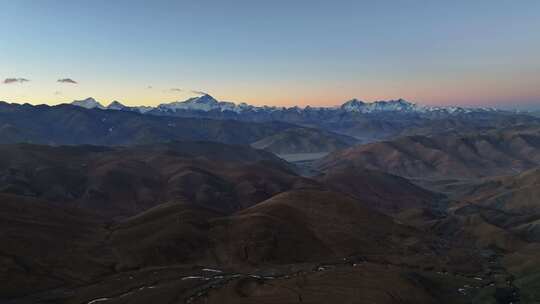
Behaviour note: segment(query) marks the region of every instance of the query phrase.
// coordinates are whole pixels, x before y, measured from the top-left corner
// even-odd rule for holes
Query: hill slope
[[[29,197],[38,197],[51,203],[72,206],[80,206],[112,215],[132,215],[161,203],[178,198],[219,210],[229,212],[250,206],[279,192],[291,189],[307,181],[296,175],[285,162],[268,152],[246,147],[204,142],[178,142],[158,145],[128,147],[62,146],[57,147],[22,144],[16,145],[0,145],[0,193],[8,193]]]
[[[365,204],[370,208],[389,214],[396,214],[403,211],[412,209],[433,211],[439,209],[438,204],[442,197],[435,193],[426,190],[417,186],[403,178],[378,171],[370,170],[362,168],[348,167],[329,171],[320,176],[316,177],[317,181],[335,191],[350,195]]]
[[[507,127],[518,124],[531,123],[538,124],[538,120],[529,115],[518,113],[487,108],[439,107],[417,105],[402,99],[383,101],[365,102],[355,99],[344,102],[341,106],[327,107],[285,107],[265,106],[259,107],[243,103],[237,104],[230,102],[219,101],[208,94],[181,101],[160,104],[156,107],[128,107],[112,104],[106,108],[162,116],[190,117],[219,119],[227,119],[256,122],[273,122],[278,121],[330,131],[348,135],[367,142],[407,135],[420,135],[453,132],[464,133],[472,130]],[[83,105],[93,107],[104,107],[90,98],[83,102]]]
[[[227,259],[239,260],[254,264],[271,262],[288,263],[315,260],[324,258],[368,254],[391,254],[397,252],[408,244],[412,247],[423,246],[420,234],[410,228],[395,222],[391,218],[365,207],[361,203],[336,192],[315,190],[298,190],[279,194],[250,208],[242,210],[234,216],[220,223],[216,231],[218,239],[224,238],[229,241],[223,245],[234,250],[232,254],[227,255]]]
[[[481,206],[504,211],[509,213],[525,215],[536,214],[540,214],[540,168],[535,168],[516,175],[485,179],[476,183],[472,183],[460,191],[466,192],[462,195],[462,200]]]
[[[22,142],[44,144],[80,144],[113,145],[144,144],[176,140],[197,140],[212,141],[235,144],[248,144],[293,126],[289,124],[273,122],[263,123],[254,123],[237,121],[153,116],[126,111],[91,109],[70,105],[47,106],[43,105],[37,106],[0,103],[0,143],[18,143]]]
[[[534,127],[517,127],[502,130],[474,133],[467,135],[443,135],[402,137],[394,140],[362,145],[336,152],[324,158],[317,163],[318,168],[322,170],[352,166],[374,169],[406,177],[423,178],[475,178],[496,175],[503,175],[522,171],[540,164],[540,128]]]
[[[314,153],[326,152],[330,152],[346,148],[357,142],[355,139],[342,135],[315,129],[303,128],[291,128],[272,135],[271,135],[251,144],[252,147],[272,152],[278,154]]]

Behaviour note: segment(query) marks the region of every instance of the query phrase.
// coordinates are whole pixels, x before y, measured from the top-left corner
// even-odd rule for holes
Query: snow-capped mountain
[[[89,98],[82,100],[78,100],[71,102],[71,105],[79,106],[84,108],[91,109],[98,108],[96,109],[110,110],[114,110],[131,111],[141,113],[143,114],[155,108],[154,107],[146,106],[135,106],[137,107],[126,106],[120,102],[115,100],[111,102],[108,106],[104,106],[93,98],[89,96]]]
[[[384,101],[366,102],[356,99],[350,100],[339,106],[327,107],[285,107],[255,106],[244,103],[238,103],[219,101],[208,94],[184,100],[161,104],[155,107],[139,107],[127,106],[115,100],[105,107],[93,98],[72,102],[73,105],[91,109],[101,109],[90,114],[99,114],[117,115],[111,112],[133,112],[144,115],[130,118],[143,120],[148,119],[153,123],[164,122],[168,128],[175,129],[178,125],[178,121],[197,121],[197,124],[216,123],[216,120],[269,124],[277,123],[289,126],[314,128],[348,136],[365,143],[401,136],[446,133],[465,133],[494,128],[502,128],[525,123],[540,123],[534,117],[513,112],[485,108],[441,107],[420,105],[401,99]],[[221,125],[224,129],[233,122],[227,122]],[[110,125],[107,130],[116,130],[115,125]],[[109,111],[109,113],[99,113],[102,111]],[[152,118],[143,116],[160,116]]]
[[[107,109],[112,110],[123,110],[127,107],[121,103],[120,102],[115,100],[116,101],[112,101],[107,107]]]
[[[237,104],[232,102],[219,101],[207,94],[190,98],[184,101],[178,101],[160,104],[156,107],[145,106],[133,107],[124,105],[117,101],[114,101],[106,107],[92,98],[88,98],[84,100],[71,102],[74,105],[90,109],[93,108],[129,111],[159,115],[186,116],[199,116],[210,117],[212,112],[219,116],[228,115],[239,116],[252,114],[257,115],[271,114],[275,116],[278,113],[295,113],[299,115],[306,113],[329,112],[357,114],[371,114],[394,113],[426,115],[453,115],[466,114],[476,112],[492,112],[497,110],[489,108],[440,107],[418,105],[402,99],[383,101],[365,102],[357,99],[353,99],[346,102],[340,106],[332,107],[314,107],[306,106],[305,108],[295,107],[255,106],[244,103]]]
[[[221,112],[233,112],[237,114],[257,112],[271,112],[282,111],[302,113],[308,111],[312,112],[321,111],[340,111],[354,113],[364,113],[362,114],[389,112],[412,113],[428,113],[433,112],[439,114],[458,114],[474,112],[493,111],[497,110],[489,108],[438,107],[418,105],[402,99],[383,101],[366,102],[356,99],[349,100],[340,106],[330,107],[315,107],[307,106],[303,108],[297,106],[291,107],[259,106],[255,106],[244,103],[237,104],[232,102],[219,101],[209,95],[204,95],[199,97],[194,97],[186,100],[169,103],[164,103],[153,109],[152,113],[156,114],[159,112],[182,112],[191,111],[210,112],[214,111]]]
[[[217,111],[230,111],[239,113],[247,107],[249,107],[246,103],[238,105],[231,102],[223,102],[218,101],[210,95],[206,94],[201,96],[197,97],[190,98],[184,101],[180,101],[169,103],[164,103],[157,106],[156,110],[165,112],[169,111],[176,112],[180,110],[195,111],[202,111],[207,112],[216,110]]]
[[[341,107],[342,110],[349,112],[371,113],[375,112],[394,111],[409,112],[420,111],[420,109],[417,105],[402,99],[386,101],[376,101],[371,103],[367,103],[356,99],[352,99],[352,100],[345,102]]]
[[[475,112],[490,112],[497,111],[497,109],[491,108],[480,108],[458,107],[452,106],[448,107],[424,106],[409,102],[403,99],[384,101],[377,101],[369,103],[364,102],[357,99],[353,99],[346,102],[341,106],[342,110],[349,112],[369,113],[386,112],[417,113],[430,114],[428,113],[446,114],[450,115],[463,114]]]
[[[93,98],[90,97],[83,100],[76,100],[71,103],[73,105],[78,106],[89,109],[97,108],[101,109],[105,109],[105,107],[100,103]]]

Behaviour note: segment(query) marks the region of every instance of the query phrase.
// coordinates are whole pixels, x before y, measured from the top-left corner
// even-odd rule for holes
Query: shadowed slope
[[[0,143],[18,143],[23,142],[45,144],[76,144],[121,145],[156,143],[174,140],[199,140],[212,141],[235,144],[248,144],[293,126],[292,124],[273,122],[255,123],[225,120],[218,120],[194,118],[161,117],[150,115],[144,115],[132,112],[94,109],[88,109],[71,105],[48,106],[44,105],[34,106],[28,104],[20,105],[0,102]]]
[[[488,179],[472,185],[468,187],[467,192],[464,196],[463,200],[479,205],[515,214],[527,215],[534,214],[540,214],[540,168],[535,168],[516,175]]]
[[[217,247],[218,253],[225,264],[243,262],[254,264],[273,262],[288,263],[361,254],[390,254],[414,247],[421,242],[418,234],[412,229],[394,222],[391,218],[365,207],[357,201],[336,192],[319,190],[297,190],[282,193],[252,207],[241,211],[232,217],[217,222],[215,227],[216,239],[225,240]],[[226,251],[229,254],[219,254]]]
[[[400,176],[420,178],[473,178],[514,173],[531,168],[540,164],[540,129],[533,127],[529,128],[521,127],[464,136],[451,135],[417,136],[403,137],[395,140],[358,146],[331,154],[317,163],[319,169],[324,170],[353,166],[379,170]]]
[[[298,176],[292,171],[287,163],[268,152],[257,150],[244,146],[234,146],[215,143],[193,142],[180,142],[160,145],[110,148],[87,146],[70,147],[66,146],[54,147],[23,144],[17,145],[0,145],[0,192],[30,197],[39,197],[52,203],[85,207],[111,215],[132,215],[163,202],[179,199],[186,199],[193,203],[229,212],[250,206],[275,194],[306,183],[313,183]]]
[[[251,144],[252,147],[272,152],[278,154],[314,153],[326,152],[330,152],[346,148],[357,142],[355,139],[342,135],[315,129],[301,128],[291,128],[259,140]]]
[[[107,235],[106,225],[100,217],[79,209],[48,206],[45,202],[30,198],[25,198],[18,196],[0,194],[0,240],[2,245],[0,251],[0,279],[2,283],[0,287],[0,299],[68,285],[81,284],[86,284],[98,277],[111,272],[111,268],[114,263],[111,251],[105,248],[101,242]]]
[[[316,178],[316,180],[334,190],[350,195],[355,198],[364,203],[369,207],[388,214],[395,214],[405,210],[418,209],[433,210],[439,208],[438,203],[441,199],[441,196],[432,192],[428,191],[413,184],[404,178],[388,174],[378,171],[352,167],[340,169],[331,170]]]

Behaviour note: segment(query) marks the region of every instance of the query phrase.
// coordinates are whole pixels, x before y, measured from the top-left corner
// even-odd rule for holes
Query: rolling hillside
[[[540,165],[540,128],[527,126],[513,128],[483,132],[470,133],[466,135],[453,135],[411,136],[403,137],[390,141],[386,141],[357,146],[331,154],[316,163],[320,170],[329,170],[333,168],[344,168],[350,166],[378,170],[401,176],[425,179],[453,179],[474,178],[515,173]]]

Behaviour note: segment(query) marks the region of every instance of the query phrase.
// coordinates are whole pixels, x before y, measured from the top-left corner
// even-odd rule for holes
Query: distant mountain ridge
[[[342,135],[346,136],[345,144],[366,143],[392,139],[402,136],[440,134],[461,134],[520,125],[540,125],[540,119],[527,114],[489,109],[443,108],[419,106],[401,99],[368,103],[357,100],[351,100],[338,107],[309,107],[302,108],[262,107],[218,101],[208,94],[183,101],[163,104],[156,107],[137,107],[127,106],[116,100],[105,106],[93,98],[89,98],[58,106],[0,103],[0,142],[5,143],[27,142],[47,144],[93,144],[110,145],[159,142],[171,140],[205,140],[239,144],[250,144],[269,137],[260,147],[276,153],[327,152],[344,147]],[[271,137],[287,129],[300,127],[324,131],[285,132],[278,136]]]
[[[165,142],[179,140],[197,140],[219,142],[234,144],[248,144],[289,128],[298,126],[280,122],[257,123],[240,121],[193,118],[170,117],[150,115],[144,115],[130,111],[112,110],[103,110],[96,108],[99,104],[93,100],[88,99],[80,102],[78,106],[64,104],[55,106],[40,105],[34,106],[27,104],[21,105],[4,103],[0,102],[0,143],[32,143],[57,145],[62,144],[125,145]],[[88,105],[97,105],[89,110]],[[119,106],[114,102],[112,106]]]
[[[99,102],[93,98],[91,97],[90,97],[83,100],[76,100],[71,103],[73,105],[82,107],[88,109],[98,108],[99,109],[107,109],[107,107],[105,107]],[[115,107],[115,102],[110,103],[111,109]]]
[[[391,112],[399,111],[409,113],[435,113],[452,115],[456,115],[461,113],[501,111],[493,108],[448,107],[424,106],[401,99],[384,101],[365,102],[357,99],[352,99],[344,103],[340,106],[326,107],[315,107],[307,106],[303,108],[299,107],[255,106],[244,103],[236,103],[217,100],[209,94],[204,95],[190,98],[186,100],[160,104],[156,107],[142,106],[129,107],[124,105],[117,101],[113,101],[110,105],[105,106],[90,97],[84,100],[73,101],[71,104],[87,108],[93,108],[136,111],[143,113],[159,114],[160,113],[174,113],[180,111],[193,111],[210,112],[214,111],[223,112],[231,112],[239,114],[253,112],[295,111],[299,112],[310,111],[336,111],[353,112],[366,114],[370,113]]]
[[[290,128],[264,138],[251,144],[251,146],[257,149],[261,149],[278,154],[316,153],[325,152],[331,152],[349,147],[357,143],[357,142],[354,138],[317,129],[305,128],[298,127],[300,128]]]
[[[357,99],[349,100],[340,106],[328,107],[296,107],[255,106],[244,103],[236,103],[217,100],[209,95],[204,95],[170,103],[163,103],[155,107],[135,107],[125,106],[118,102],[114,102],[106,107],[91,98],[72,103],[86,108],[92,107],[107,110],[118,110],[122,112],[134,112],[150,116],[196,118],[202,118],[218,120],[233,120],[249,122],[283,122],[309,128],[315,128],[352,137],[361,142],[365,143],[407,135],[420,135],[453,132],[462,133],[473,132],[480,129],[507,127],[518,124],[539,123],[539,119],[529,114],[486,108],[444,107],[423,106],[400,99],[367,103]]]
[[[134,107],[126,106],[120,102],[116,100],[112,101],[108,106],[105,106],[92,97],[90,97],[83,100],[76,100],[70,103],[70,104],[88,109],[92,109],[97,108],[95,109],[110,110],[120,110],[133,111],[141,113],[144,113],[152,109],[152,107],[146,106],[142,106]]]

